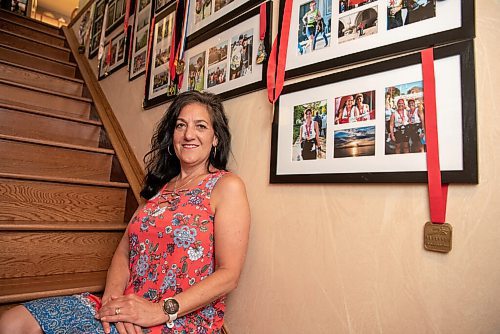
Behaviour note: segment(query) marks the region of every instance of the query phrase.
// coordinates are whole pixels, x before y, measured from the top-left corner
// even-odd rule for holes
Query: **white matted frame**
[[[105,42],[103,55],[99,63],[98,72],[98,80],[102,80],[110,75],[128,64],[128,47],[129,45],[128,40],[125,36],[123,31],[113,37],[109,40]],[[109,54],[109,48],[111,46],[110,62],[106,65],[106,60]],[[130,26],[129,29],[129,33],[126,35],[130,35]]]
[[[259,29],[260,23],[259,6],[242,15],[238,20],[229,22],[212,31],[210,35],[205,35],[205,40],[198,44],[190,42],[184,56],[186,64],[181,91],[185,91],[194,89],[208,91],[220,95],[224,100],[266,87],[266,81],[267,62],[256,64],[257,53],[260,41],[260,33]],[[264,45],[269,51],[271,31],[270,26],[272,11],[272,3],[267,1],[266,6],[267,25]],[[216,52],[219,53],[216,60],[214,57]]]
[[[393,154],[390,146],[396,144],[388,137],[386,110],[390,110],[390,98],[403,99],[406,104],[411,99],[422,100],[418,83],[422,81],[422,74],[420,52],[370,65],[309,80],[286,86],[276,105],[273,126],[270,183],[375,182],[427,182],[426,154],[422,152]],[[434,49],[437,115],[441,170],[443,183],[477,183],[477,151],[474,55],[472,40]],[[297,110],[304,107],[315,106],[314,102],[324,101],[321,113],[326,115],[326,141],[320,144],[325,153],[312,160],[302,160],[299,155],[303,156],[296,132],[301,120],[297,121]],[[336,110],[343,110],[335,104],[339,98],[375,91],[373,116],[355,121],[336,124]],[[393,95],[387,94],[389,90],[398,92]],[[412,84],[403,90],[404,84]]]
[[[207,32],[208,32],[235,18],[241,14],[256,6],[264,0],[189,0],[187,35],[189,39],[194,40],[198,39]]]
[[[145,70],[147,54],[147,49],[149,37],[149,29],[151,21],[152,5],[152,0],[137,0],[137,5],[134,18],[133,37],[129,73],[129,81],[133,80],[143,74]]]
[[[342,0],[300,0],[294,2],[291,17],[291,23],[287,55],[286,78],[292,78],[355,63],[456,41],[474,38],[474,1],[462,0],[359,0],[352,1]],[[306,16],[311,9],[311,2],[315,3],[319,15]],[[323,20],[324,24],[323,31],[316,32],[315,28],[323,25],[314,23],[313,17],[318,21]],[[283,16],[284,0],[281,0],[280,23]],[[349,3],[357,3],[348,7]]]
[[[154,26],[149,29],[153,29],[153,39],[151,42],[151,49],[149,57],[149,61],[148,70],[146,74],[146,92],[143,107],[147,109],[167,101],[175,96],[177,92],[176,85],[173,84],[170,78],[169,62],[171,45],[172,41],[175,17],[175,3],[166,8],[156,16]]]

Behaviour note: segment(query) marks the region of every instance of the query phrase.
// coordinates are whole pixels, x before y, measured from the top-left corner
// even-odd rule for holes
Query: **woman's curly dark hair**
[[[143,188],[141,192],[141,196],[146,199],[152,198],[167,182],[180,173],[180,162],[175,153],[173,146],[173,136],[177,119],[182,109],[187,105],[197,103],[206,106],[210,115],[215,134],[218,140],[217,146],[211,150],[207,163],[207,171],[210,171],[210,166],[222,170],[226,170],[230,151],[231,138],[227,118],[225,114],[221,99],[217,95],[207,92],[189,91],[177,95],[157,125],[151,140],[151,150],[145,155],[144,160],[146,167],[146,175]]]

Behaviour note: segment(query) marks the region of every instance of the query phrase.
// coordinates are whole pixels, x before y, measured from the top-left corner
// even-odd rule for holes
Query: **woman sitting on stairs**
[[[86,293],[79,295],[48,298],[27,302],[5,312],[0,319],[0,334],[63,333],[117,333],[121,334],[158,333],[220,333],[223,324],[225,295],[237,286],[246,253],[250,220],[249,208],[244,184],[238,176],[226,171],[231,140],[227,121],[220,98],[212,94],[190,91],[177,96],[158,125],[152,140],[152,148],[148,154],[147,175],[141,194],[147,201],[137,210],[115,252],[108,272],[105,289],[102,298]]]

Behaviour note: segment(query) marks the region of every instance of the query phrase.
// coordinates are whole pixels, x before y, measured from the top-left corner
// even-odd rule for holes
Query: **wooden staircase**
[[[123,165],[125,159],[111,146],[124,135],[104,130],[101,111],[108,104],[95,98],[96,87],[90,88],[87,79],[77,65],[76,57],[62,31],[42,23],[0,10],[0,311],[26,300],[88,291],[97,293],[103,290],[107,269],[114,251],[132,214],[137,207],[137,187],[133,189],[127,180],[130,168]]]

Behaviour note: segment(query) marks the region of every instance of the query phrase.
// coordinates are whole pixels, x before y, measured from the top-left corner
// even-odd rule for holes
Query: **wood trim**
[[[73,31],[67,27],[63,27],[62,29],[82,77],[93,100],[95,108],[98,114],[111,142],[132,190],[137,201],[141,202],[140,194],[145,174],[132,149],[128,142],[126,137],[114,113],[91,68],[87,58],[83,55],[78,53],[79,44]]]
[[[78,12],[75,16],[70,22],[67,27],[71,29],[72,27],[79,19],[88,9],[95,1],[96,0],[89,0],[86,4],[81,10],[80,8]],[[88,18],[91,19],[93,18]]]
[[[100,181],[91,180],[74,178],[63,178],[59,177],[39,176],[29,175],[9,173],[0,172],[0,178],[24,180],[46,182],[83,185],[94,186],[108,187],[113,188],[129,188],[129,184],[127,183]]]

